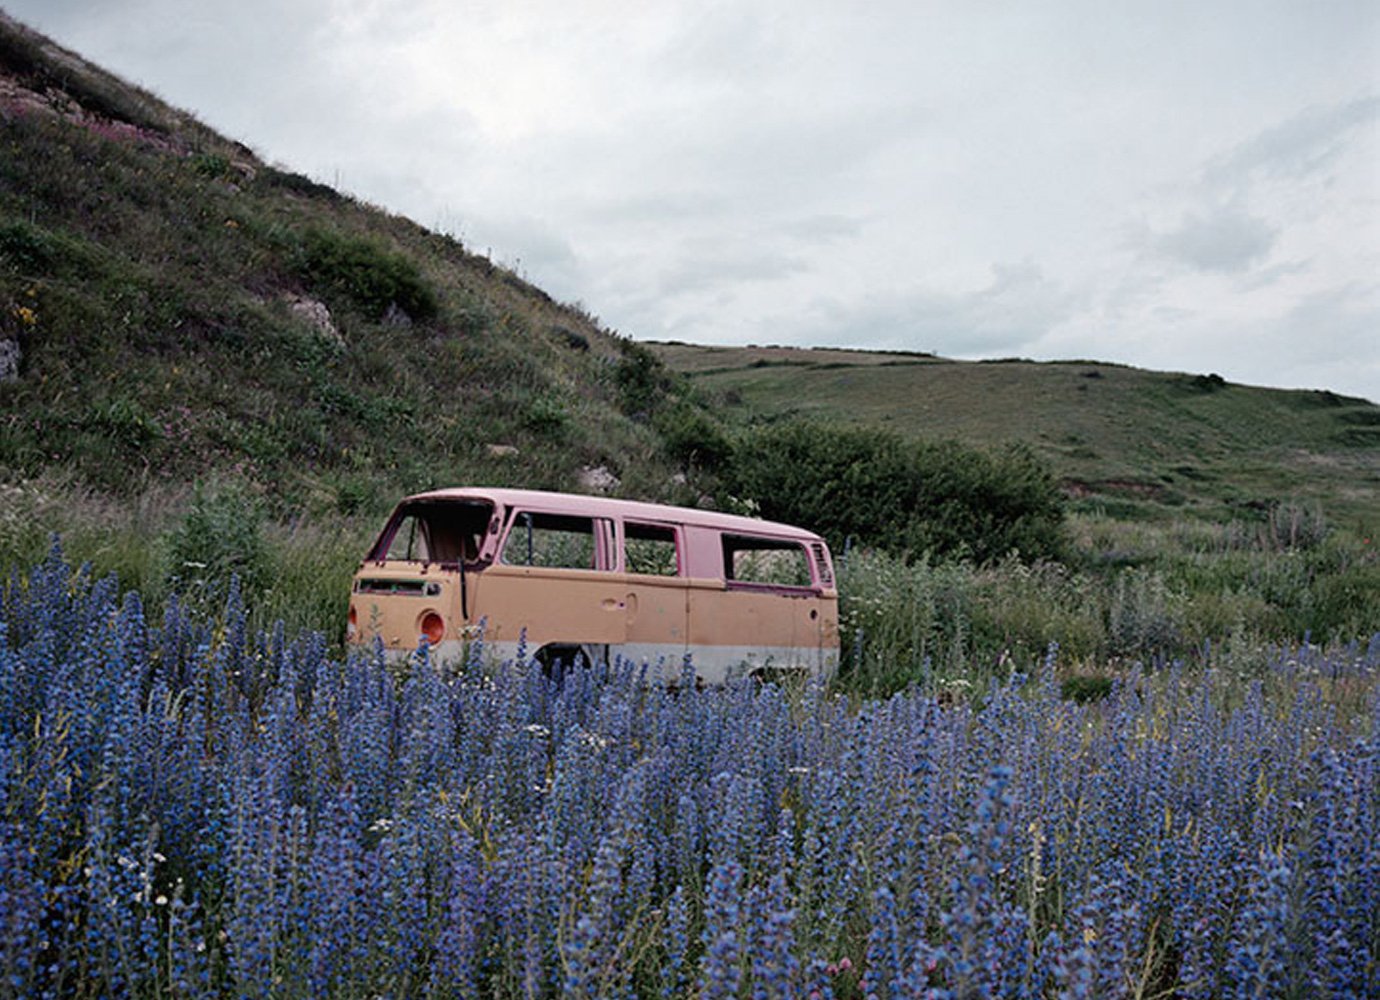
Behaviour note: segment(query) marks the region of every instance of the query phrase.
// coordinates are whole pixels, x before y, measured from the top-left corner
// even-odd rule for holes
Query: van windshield
[[[396,511],[371,551],[369,558],[376,561],[406,561],[447,564],[472,563],[480,560],[493,509],[490,502],[476,500],[421,500],[405,503]]]

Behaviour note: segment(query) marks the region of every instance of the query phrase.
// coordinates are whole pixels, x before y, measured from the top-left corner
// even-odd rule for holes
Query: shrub
[[[299,274],[314,286],[347,299],[366,316],[375,321],[385,318],[393,308],[399,309],[413,320],[429,320],[437,314],[438,302],[434,292],[424,279],[416,265],[407,257],[389,251],[371,240],[353,238],[322,230],[311,230],[295,254],[295,265]]]
[[[570,349],[580,352],[588,352],[590,348],[589,340],[585,335],[562,325],[555,325],[550,329],[553,337]]]
[[[266,167],[258,173],[256,179],[266,186],[272,188],[279,188],[301,196],[317,199],[332,203],[344,201],[344,197],[334,188],[311,179],[299,173],[287,171],[272,167]]]
[[[209,606],[223,601],[233,578],[239,578],[241,592],[247,596],[255,595],[268,580],[269,556],[263,539],[264,513],[261,505],[242,485],[198,485],[186,514],[166,537],[167,573],[171,587]]]
[[[1063,699],[1083,703],[1103,700],[1111,694],[1114,682],[1112,678],[1104,675],[1076,675],[1064,679],[1060,685],[1060,694]]]
[[[1026,448],[989,454],[954,442],[914,442],[882,430],[839,428],[793,421],[750,430],[738,442],[724,480],[731,494],[757,502],[764,517],[810,526],[839,547],[848,539],[896,553],[968,557],[982,563],[1018,550],[1026,559],[1054,556],[1062,549],[1062,500],[1050,471]]]
[[[522,421],[525,428],[539,436],[557,440],[563,438],[568,428],[569,416],[560,402],[547,396],[536,396],[529,401],[522,416]]]
[[[672,407],[658,414],[653,421],[654,428],[660,436],[665,451],[684,468],[715,472],[725,467],[733,457],[733,445],[727,434],[705,411],[691,403],[682,400]]]
[[[647,416],[659,407],[671,390],[673,383],[672,377],[659,357],[649,348],[630,340],[620,340],[621,356],[614,369],[613,377],[620,407],[626,414]]]
[[[1160,574],[1139,570],[1127,570],[1117,577],[1108,616],[1108,636],[1112,651],[1126,655],[1166,652],[1176,648],[1180,640],[1178,597],[1171,592]]]
[[[209,179],[219,179],[231,173],[231,164],[228,158],[220,154],[208,153],[199,153],[190,157],[188,162],[194,172]]]

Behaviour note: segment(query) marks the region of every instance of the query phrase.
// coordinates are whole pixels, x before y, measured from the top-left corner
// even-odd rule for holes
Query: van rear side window
[[[762,538],[726,534],[722,538],[725,578],[730,582],[792,588],[810,588],[814,584],[808,556],[804,548],[798,543]]]
[[[523,511],[515,515],[500,559],[507,565],[552,568],[595,569],[595,527],[593,518]]]

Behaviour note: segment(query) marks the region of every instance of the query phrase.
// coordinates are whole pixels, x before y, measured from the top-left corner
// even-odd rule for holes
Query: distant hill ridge
[[[1362,399],[1325,391],[1268,389],[1231,384],[1217,375],[1157,372],[1094,361],[1033,362],[1019,359],[967,362],[923,354],[777,346],[713,347],[668,342],[650,345],[670,368],[687,376],[724,409],[769,418],[789,416],[888,428],[907,436],[953,438],[981,446],[1023,441],[1052,464],[1073,499],[1113,511],[1168,506],[1216,516],[1233,507],[1258,507],[1289,499],[1322,502],[1332,514],[1373,518],[1380,507],[1380,407]]]

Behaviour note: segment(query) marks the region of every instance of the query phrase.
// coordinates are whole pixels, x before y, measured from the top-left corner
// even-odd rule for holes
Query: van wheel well
[[[593,666],[606,658],[606,647],[590,644],[566,643],[549,643],[539,648],[533,655],[532,659],[541,665],[545,673],[549,676],[568,671],[576,665],[577,661],[582,662],[587,667]]]
[[[749,673],[750,677],[759,684],[775,684],[780,687],[803,687],[811,675],[809,670],[801,666],[791,666],[785,667],[772,666],[756,668]]]

